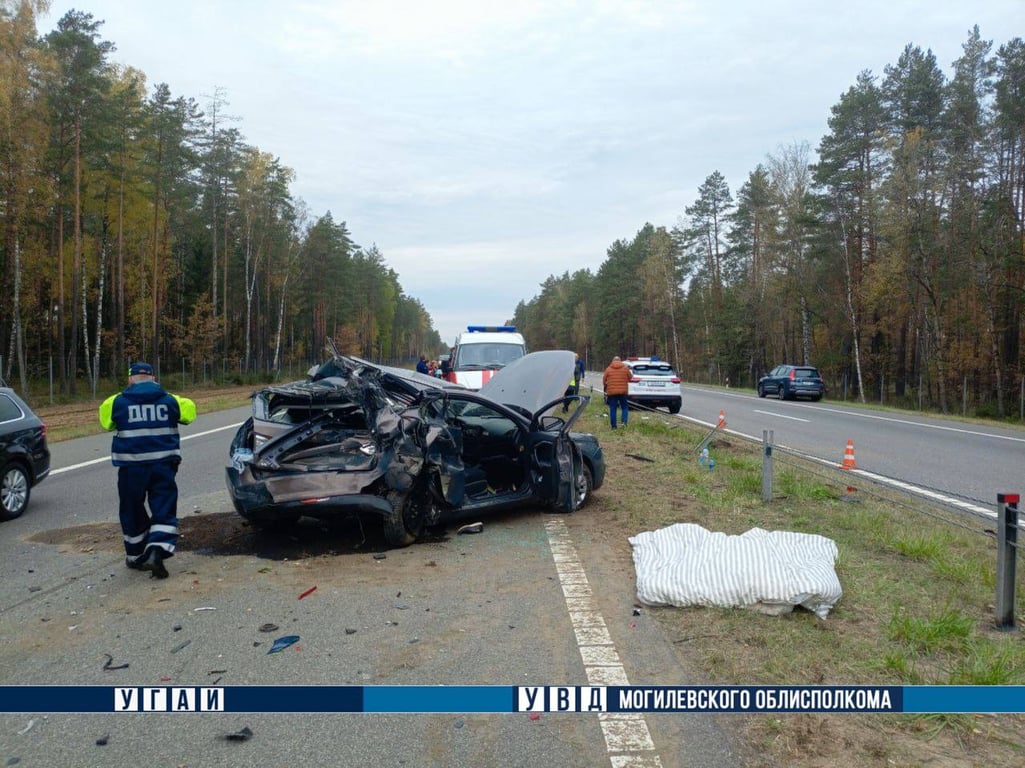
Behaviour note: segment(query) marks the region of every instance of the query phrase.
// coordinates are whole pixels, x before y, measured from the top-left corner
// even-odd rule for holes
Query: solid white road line
[[[111,461],[109,455],[100,458],[57,469],[52,469],[49,474],[52,476],[93,465]],[[197,433],[182,436],[180,440],[185,441],[230,429],[237,429],[241,424],[234,424]]]
[[[591,588],[564,521],[557,518],[551,518],[544,523],[553,557],[588,680],[591,685],[630,685],[626,673],[603,618],[594,603]],[[617,714],[606,713],[598,715],[612,768],[663,768],[643,715],[637,714]]]

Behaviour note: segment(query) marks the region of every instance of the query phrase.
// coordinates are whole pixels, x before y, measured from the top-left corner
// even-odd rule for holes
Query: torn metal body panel
[[[338,354],[310,372],[307,380],[263,389],[253,394],[253,415],[238,430],[232,442],[225,480],[237,512],[257,524],[290,523],[302,516],[377,515],[383,519],[385,537],[392,545],[405,546],[420,537],[426,528],[465,514],[539,503],[560,511],[574,511],[603,483],[605,468],[600,445],[593,435],[569,432],[590,397],[564,394],[575,361],[572,351],[547,351],[527,355],[504,368],[478,393],[439,379]],[[553,415],[566,401],[575,406],[567,415]]]

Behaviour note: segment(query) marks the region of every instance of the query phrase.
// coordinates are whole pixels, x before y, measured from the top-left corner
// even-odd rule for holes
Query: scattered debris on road
[[[228,741],[236,741],[240,742],[249,740],[254,735],[252,730],[247,725],[237,732],[224,735],[223,738]]]
[[[276,653],[292,645],[300,640],[299,635],[290,635],[278,638],[273,644],[271,648],[268,652],[268,654]]]
[[[102,668],[104,672],[129,668],[129,662],[117,665],[113,665],[113,657],[108,654],[104,654],[106,660]]]

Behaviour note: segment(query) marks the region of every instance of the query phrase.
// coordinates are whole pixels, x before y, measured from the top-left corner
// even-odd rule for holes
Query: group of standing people
[[[430,376],[441,378],[447,373],[446,361],[432,360],[428,360],[425,355],[421,355],[417,363],[416,368],[417,372]]]

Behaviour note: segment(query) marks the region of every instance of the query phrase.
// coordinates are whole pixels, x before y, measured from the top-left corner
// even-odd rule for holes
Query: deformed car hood
[[[517,406],[533,414],[549,403],[563,396],[572,378],[575,361],[575,353],[567,350],[546,350],[525,355],[499,370],[480,390],[479,394],[499,403]]]

